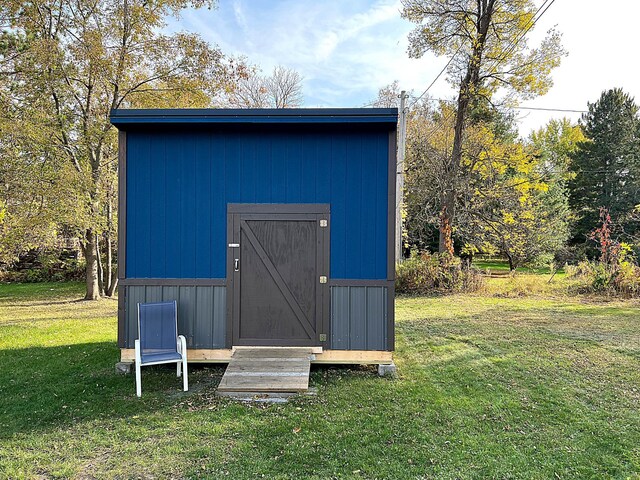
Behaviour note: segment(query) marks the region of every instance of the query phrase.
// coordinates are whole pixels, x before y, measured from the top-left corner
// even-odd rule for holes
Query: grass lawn
[[[509,265],[506,260],[485,258],[478,258],[473,261],[473,266],[483,271],[487,271],[500,274],[505,274],[509,272]],[[523,267],[517,267],[516,272],[521,273],[543,275],[551,275],[552,272],[550,266],[544,266],[534,267],[527,266]],[[565,275],[564,268],[560,267],[556,272],[556,277],[562,277]]]
[[[545,292],[534,296],[502,295],[495,284],[483,294],[398,299],[397,350],[395,357],[401,377],[396,380],[378,378],[372,368],[314,368],[311,383],[318,388],[318,396],[298,398],[285,405],[249,406],[213,396],[223,368],[191,366],[191,392],[182,393],[173,367],[145,369],[143,399],[136,399],[133,377],[116,375],[116,301],[80,302],[82,284],[0,285],[0,478],[524,478],[640,478],[640,304],[636,302],[586,300]]]

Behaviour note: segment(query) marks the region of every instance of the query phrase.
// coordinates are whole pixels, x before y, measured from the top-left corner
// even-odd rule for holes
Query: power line
[[[555,1],[556,0],[545,0],[536,11],[533,16],[532,20],[523,33],[513,41],[510,47],[504,52],[502,56],[495,61],[492,67],[496,67],[503,61],[513,52],[517,45],[535,25],[544,14]],[[550,2],[547,6],[546,4],[550,1]]]
[[[409,109],[417,103],[429,90],[446,70],[460,51],[463,48],[461,44],[459,47],[449,60],[447,63],[435,78],[422,93],[419,97],[416,98],[407,108]]]
[[[532,107],[523,106],[518,106],[514,107],[510,107],[510,108],[522,110],[545,111],[557,112],[580,113],[588,113],[588,111],[582,110],[569,109],[557,108]]]
[[[541,107],[521,106],[512,106],[506,108],[510,109],[521,110],[544,111],[556,112],[577,113],[588,113],[588,110],[571,109],[563,108]],[[430,100],[437,101],[448,103],[456,103],[456,100],[450,99],[433,98]]]
[[[494,67],[498,65],[511,54],[518,44],[544,14],[555,1],[556,0],[545,0],[536,11],[533,16],[533,20],[530,24],[520,36],[516,38],[508,49],[495,63],[492,67]],[[443,74],[463,47],[462,43],[443,68],[434,79],[427,87],[420,96],[415,99],[407,108],[409,109],[413,106],[424,96]]]

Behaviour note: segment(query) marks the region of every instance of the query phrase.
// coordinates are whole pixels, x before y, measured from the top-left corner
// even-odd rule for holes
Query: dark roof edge
[[[296,109],[120,109],[112,110],[110,118],[113,125],[156,123],[319,123],[397,123],[398,112],[397,108],[300,108]]]

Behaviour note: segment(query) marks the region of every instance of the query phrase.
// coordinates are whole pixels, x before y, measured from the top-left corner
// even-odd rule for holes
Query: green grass
[[[543,289],[535,296],[502,296],[497,287],[482,294],[397,299],[397,363],[401,377],[396,380],[377,378],[374,368],[314,368],[311,383],[318,388],[318,396],[298,398],[285,405],[247,405],[214,397],[222,367],[190,367],[191,392],[183,394],[173,368],[150,368],[144,371],[143,399],[136,398],[133,377],[115,375],[116,301],[80,302],[81,284],[40,284],[0,286],[0,478],[287,478],[640,478],[640,303],[597,300],[547,294]]]
[[[490,271],[496,273],[509,273],[509,265],[507,260],[486,258],[479,258],[473,260],[473,266],[484,271]],[[526,266],[522,267],[517,267],[515,272],[528,274],[547,275],[551,275],[552,272],[550,266],[543,266],[535,267]],[[564,268],[559,268],[556,273],[556,276],[564,276]]]

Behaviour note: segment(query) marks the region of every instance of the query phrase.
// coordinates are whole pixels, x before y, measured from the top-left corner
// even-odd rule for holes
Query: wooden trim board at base
[[[232,349],[187,349],[187,358],[188,362],[199,363],[228,363],[233,353]],[[121,349],[121,362],[134,362],[135,358],[135,349]]]
[[[316,354],[314,360],[310,363],[319,364],[389,364],[393,362],[393,352],[389,351],[350,350],[325,350],[320,354]]]
[[[390,364],[393,360],[392,352],[388,351],[341,350],[322,350],[321,353],[314,352],[315,358],[311,363],[320,364]],[[187,352],[188,361],[195,363],[228,363],[233,353],[233,349],[189,349]],[[134,349],[121,349],[121,362],[133,362],[135,357]]]

